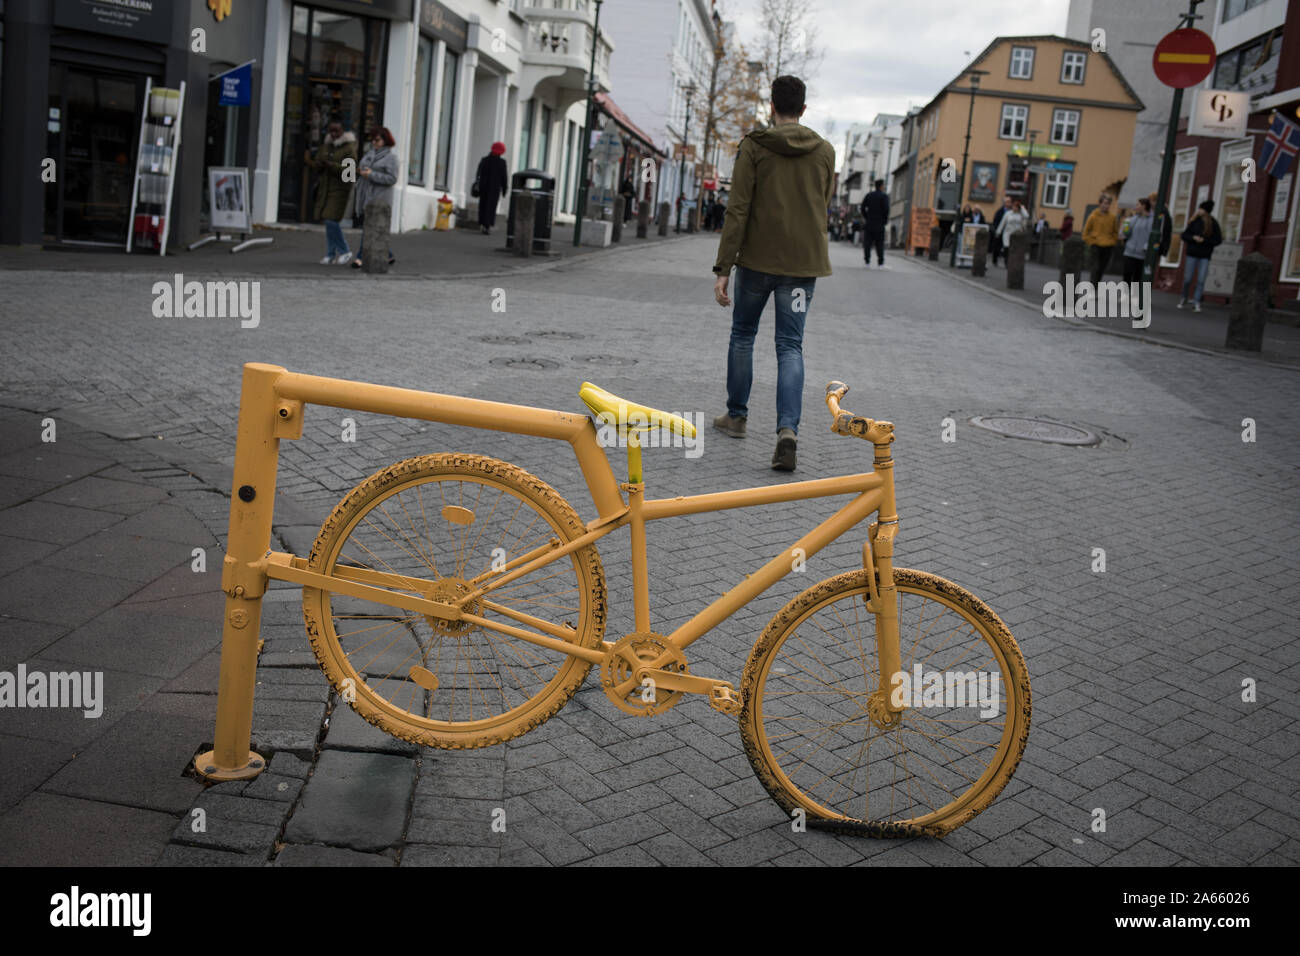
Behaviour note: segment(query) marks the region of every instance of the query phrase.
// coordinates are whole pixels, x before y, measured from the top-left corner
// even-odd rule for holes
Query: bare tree
[[[716,143],[730,150],[738,148],[740,139],[748,132],[759,125],[758,116],[765,98],[756,81],[752,57],[735,37],[735,30],[723,19],[729,11],[723,3],[716,7],[714,22],[714,48],[705,108],[703,114],[703,142],[702,161],[707,164]]]
[[[797,75],[806,82],[818,72],[824,53],[817,48],[819,12],[815,4],[806,0],[761,0],[759,17],[761,29],[760,56],[767,84],[778,76],[789,74]]]

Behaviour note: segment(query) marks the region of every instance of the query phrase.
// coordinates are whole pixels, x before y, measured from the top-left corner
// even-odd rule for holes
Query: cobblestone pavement
[[[989,602],[1019,639],[1034,685],[1034,721],[1024,762],[991,808],[942,841],[867,841],[818,832],[796,833],[751,773],[735,723],[694,698],[650,721],[617,712],[592,678],[547,725],[504,746],[471,752],[417,751],[375,732],[335,699],[313,664],[294,591],[274,591],[268,601],[254,738],[276,754],[269,772],[250,784],[221,784],[200,796],[209,824],[201,836],[182,820],[162,861],[201,864],[651,863],[1172,865],[1300,862],[1299,641],[1290,599],[1297,571],[1300,384],[1295,372],[1099,334],[974,291],[918,264],[893,257],[887,270],[864,272],[855,250],[831,247],[836,276],[819,281],[808,322],[799,479],[867,468],[868,446],[831,435],[820,392],[832,377],[852,384],[846,407],[896,422],[900,528],[895,563],[948,576]],[[261,327],[241,331],[237,319],[154,319],[149,276],[6,274],[5,399],[108,432],[159,434],[192,454],[230,467],[240,362],[267,361],[304,371],[576,411],[583,378],[650,405],[713,417],[722,409],[728,315],[710,300],[711,238],[697,237],[506,279],[332,284],[286,279],[263,282]],[[302,440],[282,446],[280,491],[302,507],[282,535],[299,552],[337,499],[364,476],[404,456],[449,449],[503,457],[540,475],[589,518],[595,513],[565,447],[538,440],[313,408]],[[834,508],[825,500],[671,520],[649,529],[653,625],[667,632]],[[657,497],[785,481],[767,468],[775,426],[770,313],[760,335],[748,441],[706,435],[700,458],[672,450],[647,451],[647,482]],[[737,680],[749,648],[772,614],[807,585],[860,563],[860,535],[833,544],[690,649],[692,671]],[[1053,416],[1100,430],[1102,444],[1082,449],[1003,438],[968,425],[970,416],[1000,412]],[[600,542],[611,595],[609,637],[633,630],[625,536]],[[194,692],[215,690],[215,657],[193,672]],[[1244,679],[1258,682],[1258,703],[1241,701]],[[343,417],[355,418],[356,442],[342,442]],[[506,810],[506,833],[489,828],[495,809]],[[1092,832],[1094,809],[1106,810],[1107,831]],[[1106,549],[1106,572],[1093,572],[1095,548]],[[953,419],[956,441],[943,442],[944,419]],[[1254,420],[1255,441],[1242,441],[1245,418]]]

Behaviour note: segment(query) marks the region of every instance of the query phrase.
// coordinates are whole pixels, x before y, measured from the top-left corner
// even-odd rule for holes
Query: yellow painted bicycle
[[[825,395],[835,432],[872,442],[875,468],[860,474],[670,499],[646,499],[641,452],[651,429],[693,438],[691,422],[584,384],[579,396],[596,417],[311,376],[257,364],[245,366],[229,545],[223,576],[227,610],[215,749],[196,758],[198,772],[219,780],[256,775],[264,761],[248,749],[260,599],[270,578],[302,584],[304,618],[313,650],[332,685],[367,721],[400,738],[445,749],[500,744],[542,724],[566,704],[594,666],[606,696],[624,712],[650,716],[699,694],[718,712],[739,717],[743,745],[757,776],[780,806],[811,824],[874,836],[943,835],[987,807],[1010,779],[1024,751],[1030,723],[1030,685],[1022,653],[998,615],[968,591],[933,574],[893,567],[896,516],[891,423],[856,416],[839,408],[848,386],[832,382]],[[433,454],[400,461],[367,478],[334,508],[306,557],[268,550],[279,439],[299,437],[307,404],[318,404],[559,439],[571,444],[598,514],[587,522],[552,487],[519,467],[477,454]],[[848,503],[669,634],[651,629],[646,522],[668,517],[839,495]],[[748,656],[739,685],[692,671],[685,651],[695,642],[819,550],[872,515],[861,567],[813,585],[788,603],[768,624]],[[607,590],[596,542],[624,526],[630,530],[635,631],[608,641],[605,633]],[[615,430],[628,455],[628,482],[618,483],[597,435],[597,424]]]

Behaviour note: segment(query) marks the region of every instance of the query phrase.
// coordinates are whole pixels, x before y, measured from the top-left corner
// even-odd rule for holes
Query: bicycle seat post
[[[648,581],[648,561],[646,545],[645,522],[642,509],[644,497],[641,450],[641,433],[639,429],[625,428],[628,452],[628,483],[624,487],[627,492],[630,517],[631,556],[633,569],[633,586],[635,625],[638,632],[650,631]]]

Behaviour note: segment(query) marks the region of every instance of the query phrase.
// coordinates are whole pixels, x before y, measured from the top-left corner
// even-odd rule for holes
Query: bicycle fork
[[[899,627],[897,591],[893,577],[893,544],[898,527],[893,484],[893,463],[888,443],[875,445],[875,470],[887,478],[877,520],[868,527],[868,539],[863,546],[863,565],[867,573],[869,596],[867,607],[875,616],[879,682],[877,691],[869,703],[870,717],[882,727],[895,726],[905,705],[892,694],[896,676],[902,671]]]

